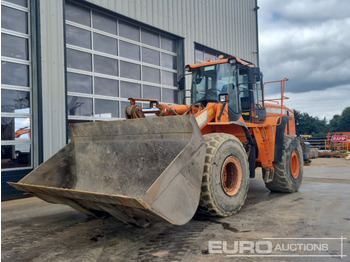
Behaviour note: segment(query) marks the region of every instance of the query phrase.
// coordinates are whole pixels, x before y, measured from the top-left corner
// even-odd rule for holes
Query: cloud
[[[332,119],[335,114],[340,115],[343,109],[350,106],[350,89],[348,85],[345,85],[334,88],[329,88],[325,90],[319,90],[309,91],[301,93],[294,93],[286,92],[286,96],[291,99],[285,101],[285,104],[289,107],[297,110],[301,112],[306,112],[310,115],[321,118],[322,120],[325,116],[328,121]]]
[[[279,79],[286,77],[290,79],[288,86],[288,91],[292,93],[308,92],[314,90],[325,90],[346,85],[350,88],[350,20],[349,16],[350,10],[350,1],[342,1],[330,0],[324,1],[314,0],[302,1],[298,0],[290,1],[264,0],[259,2],[259,31],[260,53],[260,65],[265,77],[264,81]],[[278,92],[277,88],[272,91]]]
[[[300,93],[294,93],[288,92],[288,82],[286,82],[286,89],[285,96],[289,98],[289,99],[284,100],[284,104],[290,108],[295,109],[301,112],[306,112],[310,115],[322,119],[326,118],[329,122],[336,114],[340,115],[343,109],[350,106],[350,89],[348,85],[341,86],[334,88],[329,88],[325,90],[320,90],[308,91]],[[267,99],[276,98],[280,98],[280,94],[276,95],[271,93],[267,84],[266,88],[265,97]],[[280,86],[276,84],[276,88]]]
[[[306,0],[302,1],[298,0],[285,1],[271,0],[259,0],[259,6],[262,8],[266,8],[270,12],[264,13],[258,15],[263,18],[264,22],[275,22],[280,20],[282,21],[300,24],[311,23],[318,23],[327,20],[343,19],[349,17],[349,11],[350,5],[349,1],[343,0]]]

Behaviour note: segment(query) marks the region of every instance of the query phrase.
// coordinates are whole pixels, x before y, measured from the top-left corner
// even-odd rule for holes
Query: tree
[[[342,114],[340,115],[334,115],[329,124],[329,129],[332,133],[333,132],[350,131],[350,107],[346,107],[342,112]]]
[[[317,117],[313,117],[311,116],[307,113],[302,113],[299,111],[294,109],[294,114],[296,125],[296,129],[297,135],[301,135],[306,134],[314,136],[326,136],[326,135],[328,131],[327,125],[325,119],[321,120]]]
[[[339,123],[340,119],[340,115],[334,115],[332,119],[330,120],[329,125],[329,130],[330,132],[334,132],[338,131]]]
[[[306,113],[302,113],[299,111],[294,109],[294,114],[295,118],[296,128],[297,135],[301,135],[306,134],[314,136],[326,136],[328,132],[335,132],[350,131],[350,107],[347,107],[343,110],[341,115],[334,115],[330,121],[328,125],[325,119],[321,120],[317,117],[313,117]]]

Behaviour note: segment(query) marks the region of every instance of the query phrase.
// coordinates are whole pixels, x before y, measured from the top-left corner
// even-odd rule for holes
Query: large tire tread
[[[244,148],[239,139],[232,135],[227,134],[223,133],[212,133],[203,136],[207,146],[205,161],[203,177],[202,181],[200,202],[198,207],[197,214],[201,215],[212,216],[217,216],[224,217],[232,215],[236,213],[240,210],[244,203],[243,200],[241,204],[237,210],[230,212],[220,210],[212,195],[211,182],[213,158],[214,158],[217,148],[223,143],[229,139],[233,139],[240,145],[242,152],[245,152]],[[246,197],[249,186],[249,181],[247,184],[247,188],[245,188],[245,193],[244,200]],[[248,166],[248,161],[246,158],[246,163]],[[242,174],[248,176],[249,180],[249,174]],[[248,171],[249,173],[249,168],[247,165]]]
[[[266,187],[272,191],[281,192],[287,192],[289,193],[298,191],[301,184],[303,173],[303,167],[302,150],[300,144],[295,137],[290,136],[285,134],[284,141],[282,157],[282,161],[274,163],[275,173],[274,171],[273,181],[269,182],[270,183],[265,183]],[[292,179],[290,172],[290,168],[287,162],[290,161],[290,152],[291,148],[297,150],[300,157],[300,173],[298,179]],[[292,145],[292,143],[297,143],[297,145]],[[265,173],[263,169],[263,176]]]

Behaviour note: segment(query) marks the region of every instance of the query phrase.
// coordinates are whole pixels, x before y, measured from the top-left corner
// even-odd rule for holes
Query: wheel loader
[[[293,111],[284,105],[284,91],[286,79],[268,82],[263,85],[260,69],[253,64],[237,57],[232,56],[224,59],[186,66],[187,74],[192,75],[190,104],[163,104],[154,99],[129,98],[130,104],[125,110],[127,120],[123,120],[76,124],[70,125],[71,139],[67,145],[17,183],[9,183],[17,189],[27,191],[48,202],[68,205],[77,210],[92,216],[98,216],[103,212],[107,212],[122,221],[144,227],[154,222],[163,221],[178,225],[186,224],[196,213],[207,216],[229,216],[240,210],[247,196],[250,179],[255,177],[256,168],[262,168],[262,176],[267,188],[273,191],[294,192],[298,190],[302,182],[303,172],[303,156],[300,144],[296,137]],[[281,97],[277,99],[264,99],[264,91],[267,83],[279,83],[281,87]],[[179,90],[183,89],[183,77],[179,82]],[[150,104],[145,109],[142,104]]]

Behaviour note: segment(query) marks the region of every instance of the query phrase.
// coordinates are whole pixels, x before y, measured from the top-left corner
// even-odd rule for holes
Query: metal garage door
[[[30,22],[30,3],[26,0],[9,0],[7,1],[1,1],[1,50],[1,64],[2,68],[1,73],[1,166],[1,177],[2,199],[13,198],[23,194],[8,185],[6,181],[17,181],[30,171],[33,166],[33,140],[31,134],[33,130],[32,115],[32,93],[33,89],[32,76],[31,45]]]
[[[177,68],[177,39],[173,37],[128,20],[67,1],[65,7],[66,25],[66,51],[67,73],[67,98],[68,118],[69,122],[104,120],[123,118],[125,107],[129,104],[128,97],[155,98],[168,103],[177,103]]]
[[[226,59],[229,55],[223,52],[210,48],[207,47],[199,44],[195,44],[195,63],[202,63],[207,61],[207,59],[210,59],[212,61],[221,59],[218,57],[222,55]]]

